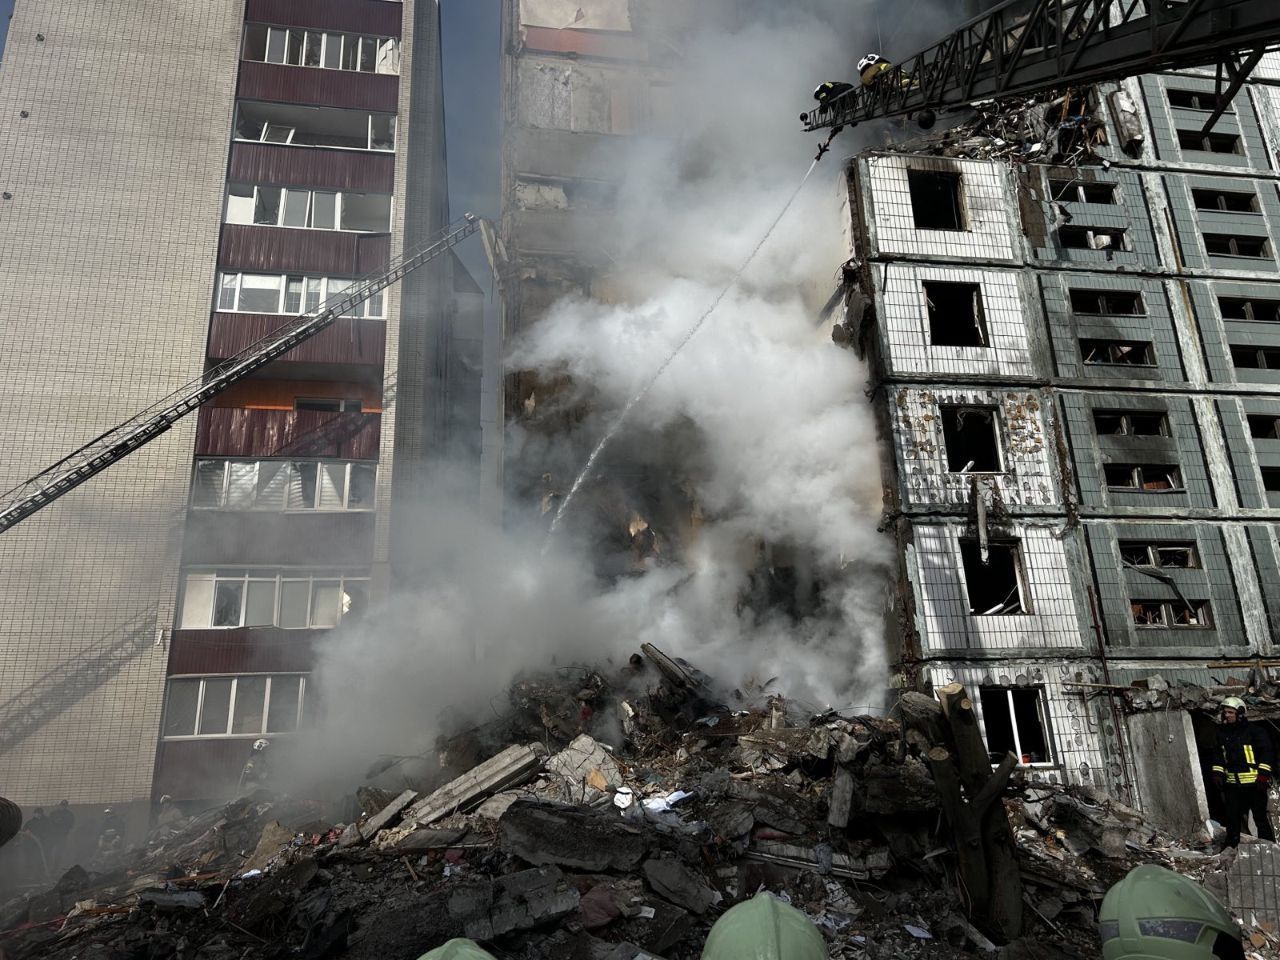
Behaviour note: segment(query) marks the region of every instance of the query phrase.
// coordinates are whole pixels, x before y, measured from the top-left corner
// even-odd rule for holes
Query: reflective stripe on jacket
[[[1275,760],[1272,742],[1266,728],[1249,720],[1232,724],[1221,724],[1218,729],[1217,758],[1212,768],[1214,772],[1223,776],[1229,785],[1251,785],[1257,783],[1259,773],[1271,776]]]

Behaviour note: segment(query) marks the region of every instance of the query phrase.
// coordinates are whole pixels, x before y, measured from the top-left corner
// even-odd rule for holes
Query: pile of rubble
[[[1213,863],[1216,856],[1179,848],[1133,813],[1096,794],[1016,780],[1011,757],[993,773],[984,753],[979,765],[968,762],[964,688],[935,699],[907,693],[891,718],[825,714],[799,717],[781,696],[715,695],[710,678],[649,646],[616,675],[565,669],[516,683],[505,716],[440,744],[438,771],[420,783],[393,766],[357,794],[364,813],[347,823],[330,822],[321,803],[259,794],[154,833],[148,843],[94,873],[75,866],[50,889],[0,906],[0,960],[95,958],[356,958],[410,960],[456,936],[475,938],[500,958],[576,960],[684,960],[698,957],[708,928],[730,906],[765,890],[804,911],[828,939],[831,958],[949,958],[975,955],[1036,960],[1097,957],[1096,905],[1107,888],[1138,861]]]
[[[1217,718],[1225,697],[1238,697],[1244,700],[1253,719],[1280,719],[1280,680],[1271,677],[1259,667],[1241,663],[1236,666],[1248,668],[1244,676],[1226,675],[1211,687],[1184,680],[1172,680],[1156,675],[1137,680],[1127,686],[1116,685],[1082,684],[1076,685],[1088,693],[1114,693],[1122,698],[1126,709],[1133,712],[1176,710],[1191,710]]]

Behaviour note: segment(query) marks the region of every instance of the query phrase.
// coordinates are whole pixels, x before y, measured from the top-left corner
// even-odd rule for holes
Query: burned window
[[[1213,626],[1209,601],[1191,599],[1163,600],[1131,599],[1131,617],[1135,626],[1140,627],[1207,628]]]
[[[931,344],[937,346],[984,347],[988,345],[987,329],[979,284],[935,281],[923,281],[929,323]]]
[[[1268,322],[1280,322],[1280,300],[1274,300],[1258,298],[1219,297],[1218,302],[1222,319],[1263,321]]]
[[[959,231],[965,229],[961,193],[961,179],[960,174],[908,169],[907,174],[915,229]]]
[[[1255,439],[1275,440],[1280,439],[1280,416],[1265,414],[1251,414],[1246,417],[1251,437]]]
[[[1085,181],[1076,179],[1062,180],[1050,178],[1049,183],[1050,198],[1054,201],[1079,202],[1096,204],[1113,205],[1117,203],[1116,194],[1116,185],[1111,183]]]
[[[1078,249],[1124,251],[1129,250],[1127,231],[1123,228],[1086,227],[1067,224],[1057,228],[1062,247],[1069,249]]]
[[[1082,358],[1085,364],[1102,365],[1156,366],[1153,345],[1150,341],[1122,341],[1087,339],[1080,340]]]
[[[1049,727],[1043,687],[1001,687],[979,686],[978,693],[981,705],[987,743],[991,762],[996,765],[1009,753],[1013,753],[1021,766],[1053,763],[1048,734]]]
[[[1191,190],[1196,209],[1201,210],[1254,213],[1259,212],[1257,195],[1252,192],[1239,192],[1205,188]]]
[[[1238,155],[1243,154],[1242,140],[1238,134],[1219,132],[1211,132],[1203,135],[1200,130],[1177,130],[1179,145],[1183,150]]]
[[[1174,88],[1167,88],[1166,93],[1169,104],[1173,107],[1211,111],[1217,108],[1217,96],[1212,91],[1198,91]]]
[[[1019,546],[1017,542],[989,542],[987,550],[987,559],[983,560],[981,546],[977,540],[963,539],[959,543],[964,568],[970,616],[1000,616],[1028,614],[1030,610],[1025,591]]]
[[[1141,293],[1136,291],[1112,291],[1081,289],[1070,289],[1069,293],[1072,311],[1077,314],[1122,315],[1146,315],[1145,306]]]
[[[999,473],[1003,471],[996,408],[955,405],[944,405],[940,409],[949,472]]]
[[[358,413],[362,412],[362,402],[358,399],[322,398],[295,398],[294,409],[300,411],[333,412]]]
[[[1134,436],[1168,436],[1170,432],[1165,412],[1120,411],[1096,410],[1093,413],[1097,435]]]
[[[1122,490],[1131,490],[1143,492],[1161,492],[1182,491],[1184,487],[1180,469],[1177,465],[1155,464],[1132,464],[1114,463],[1104,465],[1104,475],[1107,488]]]
[[[1260,348],[1248,345],[1231,344],[1230,348],[1233,365],[1237,368],[1245,369],[1280,370],[1280,349]]]
[[[1280,492],[1280,468],[1272,467],[1261,467],[1260,469],[1263,486],[1266,491],[1271,492]]]
[[[1164,568],[1196,568],[1200,566],[1198,552],[1194,543],[1189,541],[1122,541],[1118,542],[1122,559],[1125,563],[1137,566],[1152,566]]]
[[[1267,238],[1259,237],[1205,233],[1203,237],[1207,254],[1215,256],[1227,256],[1256,259],[1267,259],[1271,257]]]

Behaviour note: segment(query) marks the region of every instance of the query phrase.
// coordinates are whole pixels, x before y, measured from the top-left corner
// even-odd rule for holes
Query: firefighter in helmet
[[[250,755],[241,772],[239,787],[242,794],[251,794],[266,788],[269,775],[269,749],[271,745],[269,740],[260,738],[253,743]]]
[[[819,104],[819,112],[831,109],[837,100],[841,99],[855,89],[852,84],[839,81],[827,81],[818,85],[813,94],[814,98]]]
[[[1214,782],[1223,797],[1225,810],[1226,846],[1238,847],[1242,828],[1248,816],[1252,813],[1258,838],[1275,842],[1275,835],[1268,813],[1269,784],[1272,778],[1275,759],[1272,741],[1265,727],[1248,719],[1246,703],[1240,697],[1226,697],[1221,705],[1221,722],[1218,728],[1216,754],[1212,768]]]
[[[1099,923],[1103,960],[1243,960],[1244,955],[1239,928],[1224,905],[1196,882],[1159,866],[1147,864],[1135,868],[1106,894],[1099,913]]]
[[[892,69],[892,63],[875,53],[868,53],[859,60],[857,67],[861,82],[864,87],[870,87],[880,80],[883,74]]]

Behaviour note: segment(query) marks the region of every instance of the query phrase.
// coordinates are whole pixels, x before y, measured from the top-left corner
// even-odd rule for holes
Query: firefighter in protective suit
[[[1136,868],[1106,893],[1099,914],[1099,926],[1104,960],[1243,960],[1244,954],[1239,929],[1226,907],[1200,885],[1165,868],[1148,864]]]
[[[1222,702],[1222,721],[1218,729],[1217,752],[1212,768],[1214,781],[1223,796],[1225,811],[1226,846],[1238,847],[1242,828],[1248,816],[1252,814],[1259,839],[1275,841],[1275,835],[1267,810],[1269,790],[1275,759],[1272,741],[1265,727],[1248,720],[1246,703],[1238,697],[1227,697]]]

